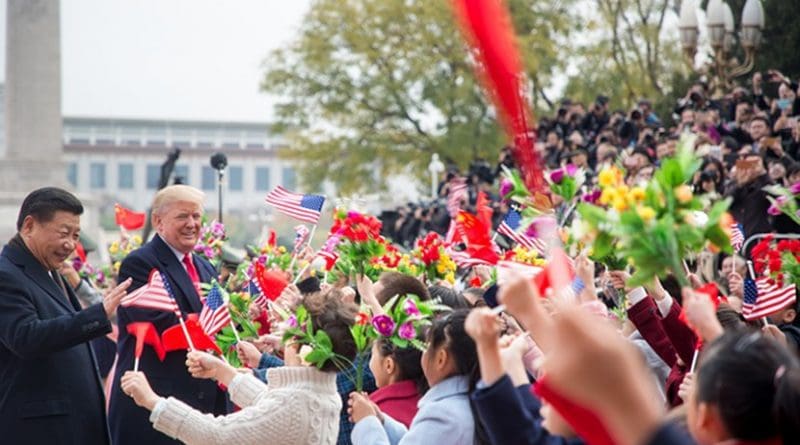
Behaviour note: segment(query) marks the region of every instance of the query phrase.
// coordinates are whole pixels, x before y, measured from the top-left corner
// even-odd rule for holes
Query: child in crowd
[[[428,390],[428,383],[422,370],[421,361],[422,352],[413,346],[401,348],[393,344],[389,339],[379,338],[373,343],[371,358],[369,366],[375,378],[375,382],[378,389],[369,395],[369,399],[377,405],[378,409],[404,425],[408,428],[417,412],[417,405],[421,397]]]
[[[477,354],[474,341],[464,332],[464,322],[469,310],[457,310],[433,322],[428,334],[428,347],[421,357],[421,365],[430,388],[418,405],[419,409],[409,428],[382,412],[363,395],[353,393],[349,401],[351,417],[356,424],[351,436],[354,445],[397,444],[435,444],[439,445],[484,444],[488,442],[480,423],[476,421],[469,395],[475,388],[478,378]]]

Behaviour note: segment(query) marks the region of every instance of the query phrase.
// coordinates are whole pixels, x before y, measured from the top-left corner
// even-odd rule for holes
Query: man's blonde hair
[[[152,213],[155,215],[161,215],[168,207],[176,202],[185,201],[195,203],[202,207],[205,199],[205,194],[198,189],[187,185],[172,185],[162,189],[155,195],[152,206]]]

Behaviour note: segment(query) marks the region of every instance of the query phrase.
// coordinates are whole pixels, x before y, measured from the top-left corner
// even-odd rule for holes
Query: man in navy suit
[[[197,288],[201,282],[210,282],[218,273],[208,261],[192,253],[200,235],[204,196],[201,191],[187,185],[172,185],[156,193],[152,207],[152,221],[157,233],[147,244],[129,254],[121,264],[119,278],[133,278],[132,290],[147,283],[151,270],[156,269],[163,273],[169,282],[174,297],[183,315],[201,312],[202,304]],[[130,307],[120,307],[118,314],[119,333],[117,366],[110,397],[109,424],[114,445],[139,444],[155,445],[178,443],[167,436],[153,429],[149,420],[149,412],[135,405],[134,400],[122,393],[119,380],[125,371],[133,370],[135,338],[127,333],[126,324],[137,321],[148,321],[153,323],[159,333],[179,323],[174,313]],[[213,381],[192,378],[185,365],[186,351],[169,352],[162,364],[150,348],[146,348],[141,357],[139,369],[147,375],[155,391],[166,396],[173,396],[204,412],[218,415],[226,413],[226,396]]]
[[[18,232],[4,248],[0,256],[0,442],[11,444],[110,444],[103,390],[90,340],[104,336],[112,329],[110,320],[131,281],[126,281],[107,293],[102,301],[82,310],[72,288],[57,271],[74,250],[79,238],[82,205],[76,197],[62,189],[48,187],[32,191],[22,203],[17,223]]]

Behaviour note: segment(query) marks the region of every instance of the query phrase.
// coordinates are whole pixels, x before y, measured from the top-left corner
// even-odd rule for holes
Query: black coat
[[[135,340],[127,331],[127,323],[135,321],[151,321],[159,333],[179,323],[174,313],[128,307],[120,307],[118,311],[118,361],[110,397],[109,424],[114,445],[139,444],[153,445],[180,443],[153,429],[149,419],[149,412],[135,405],[133,399],[121,392],[119,379],[127,371],[133,369]],[[172,396],[203,412],[219,415],[226,413],[226,396],[213,381],[193,378],[187,371],[185,363],[186,351],[174,351],[167,354],[164,362],[160,362],[151,347],[145,347],[140,360],[139,370],[145,373],[154,391],[162,397]],[[159,236],[155,236],[151,241],[128,255],[121,265],[119,275],[120,282],[130,277],[134,279],[129,292],[145,284],[153,267],[163,272],[170,284],[177,302],[184,315],[201,312],[201,302],[188,274],[171,249]],[[196,255],[192,256],[201,281],[208,282],[217,277],[217,272],[210,263]]]
[[[0,255],[0,444],[40,444],[44,445],[67,444],[109,444],[103,391],[90,341],[111,331],[111,326],[101,303],[82,310],[70,285],[64,284],[69,300],[46,270],[24,246],[12,242],[5,247]]]

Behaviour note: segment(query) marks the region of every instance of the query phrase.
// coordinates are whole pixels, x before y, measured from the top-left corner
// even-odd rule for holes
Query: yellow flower
[[[118,253],[119,251],[119,243],[116,241],[114,241],[109,247],[108,249],[110,254],[114,255]]]
[[[676,198],[679,202],[684,203],[691,201],[693,197],[692,192],[689,186],[685,184],[675,188],[674,193],[675,191]]]
[[[132,243],[136,245],[140,245],[142,244],[142,240],[141,236],[137,235],[134,235],[131,240]]]
[[[444,278],[448,283],[454,283],[455,279],[454,273],[452,272],[450,272],[446,274]]]
[[[600,186],[604,188],[609,187],[615,184],[617,180],[616,168],[611,167],[602,170],[598,176],[598,182]]]
[[[613,201],[613,208],[619,212],[622,212],[628,209],[628,205],[627,201],[624,198],[620,196],[616,196]]]
[[[600,204],[607,205],[614,201],[618,194],[617,190],[613,187],[609,187],[602,190],[601,195],[599,199]]]
[[[116,261],[113,266],[116,272],[117,273],[118,273],[121,266],[121,262],[120,261]]]
[[[277,249],[280,254],[284,254],[287,251],[285,246],[279,246],[278,249]]]
[[[655,218],[656,214],[655,210],[648,206],[642,206],[644,207],[639,207],[637,210],[638,215],[646,222],[651,220]]]
[[[645,197],[645,192],[644,188],[640,187],[635,187],[630,190],[630,195],[633,200],[637,202],[641,202]]]

